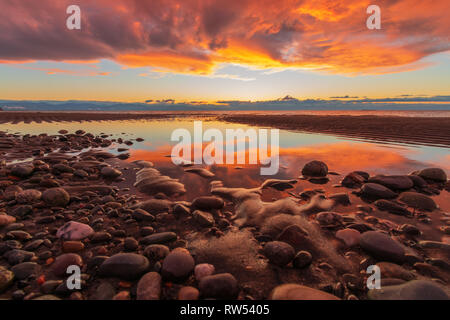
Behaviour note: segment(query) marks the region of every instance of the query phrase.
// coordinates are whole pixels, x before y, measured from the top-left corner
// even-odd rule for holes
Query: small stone
[[[215,267],[213,265],[205,263],[201,264],[199,264],[195,266],[194,271],[195,277],[197,281],[200,281],[203,277],[212,275],[215,271]]]
[[[67,192],[67,191],[62,188],[51,188],[43,192],[42,197],[42,198],[47,205],[53,207],[65,207],[70,201],[70,196]]]
[[[37,263],[31,262],[23,262],[12,267],[11,270],[14,274],[17,279],[22,280],[26,279],[30,276],[33,275],[37,275],[40,271],[40,267]]]
[[[195,288],[190,286],[185,286],[180,289],[178,293],[178,300],[198,300],[200,294],[198,289]]]
[[[176,240],[177,239],[177,235],[173,232],[160,232],[162,233],[157,233],[149,235],[140,240],[140,243],[145,245],[156,244],[162,244],[172,242]]]
[[[422,280],[413,280],[400,285],[390,286],[384,286],[380,289],[375,289],[369,290],[368,294],[368,298],[372,300],[448,300],[449,298],[445,291],[436,284],[430,281]]]
[[[367,180],[371,183],[376,183],[384,186],[390,189],[397,190],[406,190],[412,188],[414,185],[413,181],[407,176],[392,176],[382,175],[378,175],[373,177],[372,177]]]
[[[159,261],[163,259],[169,254],[170,250],[167,246],[159,244],[154,244],[147,246],[144,250],[144,255],[152,262],[154,262]]]
[[[72,253],[66,253],[59,256],[55,259],[55,261],[52,266],[52,270],[55,275],[60,276],[67,275],[67,268],[72,265],[75,265],[81,267],[83,263],[82,259],[78,254]]]
[[[295,256],[295,252],[294,248],[290,245],[284,242],[278,241],[267,242],[264,248],[264,254],[269,260],[272,263],[279,266],[284,266],[291,262]]]
[[[340,300],[339,298],[323,291],[300,285],[296,284],[283,284],[274,288],[270,295],[270,300]]]
[[[84,244],[80,241],[64,241],[62,245],[62,251],[66,253],[75,253],[84,250]]]
[[[203,211],[197,210],[195,210],[192,215],[194,220],[201,226],[204,227],[209,227],[213,226],[215,222],[214,218],[211,213]]]
[[[201,210],[207,210],[222,209],[224,205],[224,201],[221,198],[213,196],[202,196],[194,199],[192,203],[192,206]]]
[[[29,176],[33,173],[34,167],[34,166],[26,164],[22,164],[20,165],[16,165],[12,167],[11,172],[12,175],[17,177],[24,178],[28,177]]]
[[[5,290],[11,285],[12,285],[14,278],[14,274],[13,272],[6,269],[5,267],[1,266],[0,267],[0,293],[1,293]]]
[[[293,266],[296,268],[301,269],[307,267],[311,264],[312,260],[312,255],[307,251],[299,251],[294,258],[293,262]]]
[[[430,180],[440,182],[446,182],[447,180],[447,176],[444,170],[440,168],[427,168],[418,172],[418,176],[419,176],[427,180]]]
[[[402,245],[395,241],[390,236],[380,232],[374,231],[369,231],[362,234],[360,240],[360,246],[371,254],[377,258],[388,261],[398,262],[400,263],[404,261],[405,257],[405,251]]]
[[[127,237],[124,241],[124,249],[127,251],[135,251],[139,246],[138,242],[135,238],[131,237]]]
[[[376,200],[374,204],[378,209],[382,211],[386,211],[390,213],[399,215],[406,216],[410,215],[410,213],[407,209],[400,205],[392,201],[391,201],[383,199],[379,200]]]
[[[159,300],[161,293],[161,284],[162,280],[160,275],[156,272],[149,272],[142,277],[139,281],[137,287],[137,300]]]
[[[106,276],[117,277],[129,280],[135,279],[142,275],[147,270],[149,266],[149,262],[147,258],[141,255],[133,253],[118,253],[107,259],[100,265],[99,271],[101,275]]]
[[[337,231],[336,235],[336,239],[337,238],[341,240],[345,243],[347,247],[350,247],[358,245],[360,240],[361,234],[360,232],[354,229],[346,228],[348,229],[344,229]]]
[[[288,226],[284,229],[282,231],[278,236],[276,240],[278,241],[285,242],[289,244],[296,249],[300,249],[304,245],[307,240],[308,242],[308,232],[303,229],[297,225],[291,225],[289,226]]]
[[[26,190],[21,192],[17,194],[16,195],[16,201],[20,204],[32,204],[40,200],[41,198],[42,193],[39,191],[35,189],[28,189]]]
[[[206,298],[227,299],[235,299],[238,291],[237,281],[234,276],[228,273],[222,273],[220,274],[212,275],[203,277],[199,283],[199,289],[202,296]]]
[[[183,248],[176,248],[171,252],[167,255],[162,264],[162,268],[161,273],[163,277],[172,280],[177,281],[186,279],[192,272],[195,264],[194,260],[190,254],[189,251]]]
[[[413,192],[405,192],[401,194],[400,195],[398,200],[413,208],[428,211],[432,211],[438,208],[437,207],[437,206],[433,199],[425,195],[419,193]]]
[[[102,282],[97,288],[94,294],[93,299],[94,300],[112,300],[115,295],[115,289],[110,283],[106,282]]]
[[[64,240],[81,240],[90,236],[94,233],[94,231],[89,225],[73,221],[70,221],[58,229],[57,234],[56,234],[58,238],[60,238]]]
[[[142,209],[135,209],[132,214],[133,218],[134,218],[139,221],[154,221],[155,219],[155,217],[146,211]]]
[[[118,293],[113,297],[113,300],[131,300],[131,297],[129,292],[127,291],[122,291]]]
[[[302,175],[306,177],[326,177],[328,173],[328,168],[326,164],[324,162],[315,160],[315,161],[308,162],[303,168],[302,171]]]
[[[11,224],[15,222],[16,220],[16,218],[12,216],[6,215],[0,215],[0,227],[3,227]]]
[[[372,199],[389,199],[394,198],[398,195],[397,194],[388,188],[382,185],[374,183],[365,183],[362,187],[360,192],[362,197],[366,197]]]
[[[114,179],[122,175],[122,172],[114,168],[110,167],[105,167],[101,169],[101,174],[104,178],[109,179]]]

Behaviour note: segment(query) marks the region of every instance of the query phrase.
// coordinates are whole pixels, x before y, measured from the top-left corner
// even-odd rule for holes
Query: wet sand
[[[296,130],[306,132],[322,133],[345,137],[381,142],[402,143],[436,146],[450,147],[450,119],[446,118],[429,117],[417,118],[386,116],[354,116],[290,115],[252,115],[247,114],[243,115],[229,115],[221,116],[220,120],[229,122],[291,130]]]

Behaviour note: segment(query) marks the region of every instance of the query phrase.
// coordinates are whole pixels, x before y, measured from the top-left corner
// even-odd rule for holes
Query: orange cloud
[[[86,61],[101,59],[113,59],[127,67],[150,67],[154,71],[211,75],[222,63],[235,63],[259,69],[302,68],[338,73],[381,73],[396,72],[421,68],[427,65],[420,60],[432,54],[450,50],[449,35],[448,0],[426,0],[418,2],[410,0],[387,1],[381,0],[376,3],[381,9],[381,30],[368,30],[366,25],[368,1],[350,0],[343,2],[328,0],[163,0],[142,1],[138,0],[97,1],[79,0],[78,4],[82,10],[82,29],[76,32],[65,30],[65,7],[70,4],[70,0],[53,1],[43,0],[37,5],[33,0],[12,0],[0,3],[0,62],[25,60]],[[43,15],[48,19],[38,19]]]

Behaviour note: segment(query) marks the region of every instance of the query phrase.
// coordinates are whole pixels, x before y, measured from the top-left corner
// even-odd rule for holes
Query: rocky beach
[[[423,167],[405,174],[364,172],[357,167],[338,172],[325,160],[312,159],[290,170],[288,177],[261,177],[247,184],[242,167],[229,168],[234,172],[240,172],[242,181],[232,185],[221,177],[219,167],[187,164],[164,169],[156,163],[132,154],[129,149],[135,144],[153,142],[137,136],[112,137],[109,133],[93,134],[80,129],[69,132],[61,121],[97,121],[101,116],[59,114],[30,116],[29,121],[57,122],[61,129],[55,134],[28,134],[0,131],[0,298],[19,300],[195,300],[199,299],[282,300],[394,300],[422,299],[441,300],[450,298],[450,185],[445,168]],[[385,129],[376,139],[450,146],[446,119],[417,120],[415,130],[411,130],[411,119],[404,118],[397,125],[406,135]],[[381,289],[367,289],[368,267],[376,265],[381,272]],[[78,266],[81,271],[80,289],[67,288],[68,266]],[[261,117],[225,116],[225,121],[266,125]],[[17,123],[26,122],[24,114],[7,112],[1,122]],[[356,137],[350,125],[341,130],[338,121],[327,132]],[[361,138],[374,138],[370,125],[366,131],[358,129],[364,118],[351,122]],[[324,132],[325,119],[310,118],[318,132]],[[129,120],[134,115],[111,115],[102,120]],[[275,118],[271,126],[283,127],[280,119]],[[169,114],[158,116],[163,119],[175,117]],[[418,134],[418,128],[430,128]],[[291,123],[301,123],[299,117]]]

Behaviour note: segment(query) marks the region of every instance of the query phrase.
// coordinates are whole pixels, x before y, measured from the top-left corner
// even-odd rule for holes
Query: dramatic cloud
[[[303,68],[339,73],[387,73],[414,69],[426,65],[421,59],[432,54],[450,50],[448,8],[448,0],[431,0],[418,2],[410,0],[382,0],[375,3],[381,7],[382,30],[367,30],[366,25],[366,9],[372,2],[360,0],[349,0],[338,3],[332,0],[155,0],[148,1],[140,0],[76,0],[82,11],[82,30],[70,30],[66,29],[66,6],[73,4],[73,0],[1,0],[0,10],[0,63],[16,63],[21,61],[46,60],[56,61],[110,59],[129,67],[149,67],[155,72],[171,72],[210,75],[224,63],[233,63],[259,69]]]

